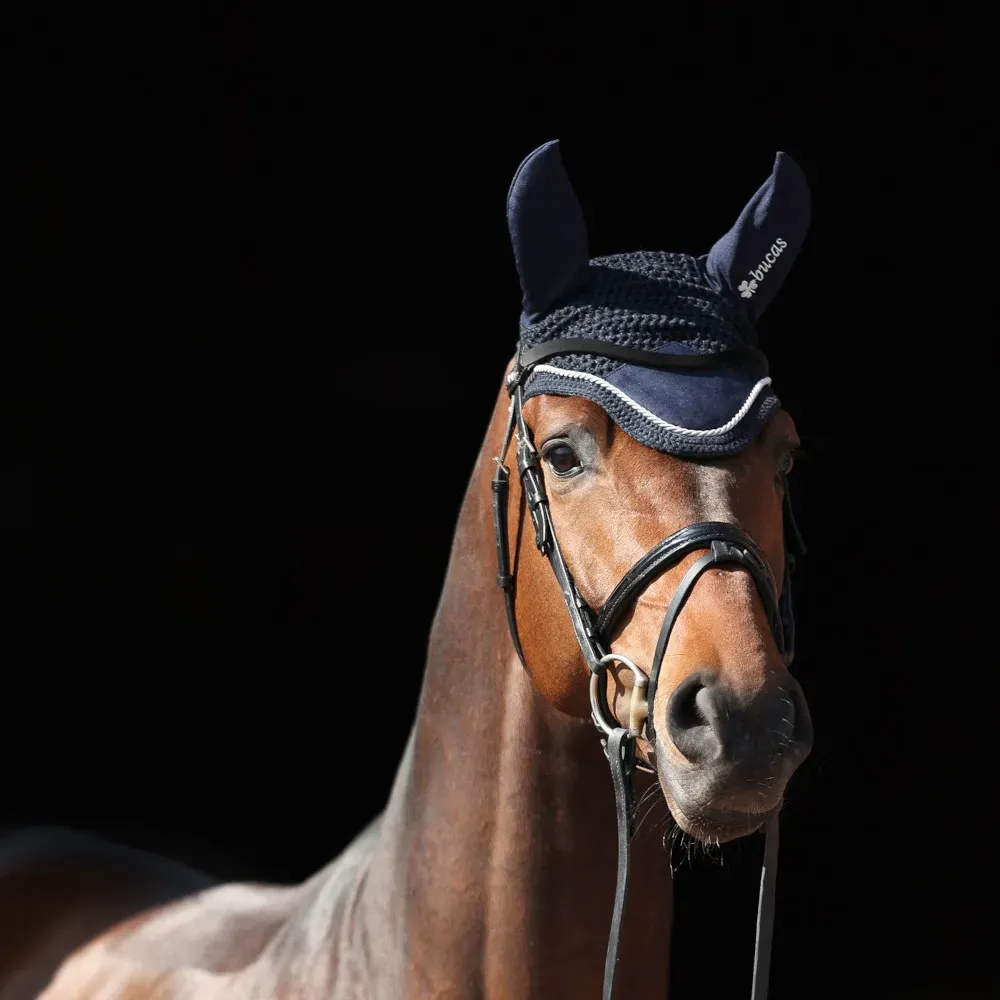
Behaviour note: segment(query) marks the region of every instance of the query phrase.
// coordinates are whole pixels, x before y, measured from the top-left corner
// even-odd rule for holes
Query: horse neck
[[[397,968],[393,996],[534,997],[562,995],[599,996],[615,886],[617,851],[614,800],[609,772],[592,722],[563,716],[540,698],[515,653],[496,580],[490,482],[506,418],[506,397],[502,394],[461,509],[443,591],[431,633],[418,714],[396,779],[364,886],[368,950]],[[669,867],[657,834],[633,843],[633,876],[623,934],[617,992],[628,997],[664,997],[670,912]]]

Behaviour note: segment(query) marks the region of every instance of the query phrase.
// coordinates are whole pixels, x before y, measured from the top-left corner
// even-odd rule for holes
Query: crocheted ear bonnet
[[[788,155],[778,152],[771,175],[749,201],[732,228],[702,257],[668,252],[640,251],[590,259],[583,214],[561,160],[557,140],[534,150],[517,169],[507,197],[508,225],[523,296],[520,335],[521,350],[557,340],[581,338],[666,354],[707,354],[757,347],[756,322],[781,287],[804,241],[810,218],[810,193],[804,173]],[[643,367],[583,351],[556,355],[535,366],[524,387],[523,398],[544,394],[585,397],[600,406],[619,427],[643,445],[682,457],[715,457],[737,453],[753,441],[780,402],[772,388],[765,357],[753,349],[732,367],[669,369]]]

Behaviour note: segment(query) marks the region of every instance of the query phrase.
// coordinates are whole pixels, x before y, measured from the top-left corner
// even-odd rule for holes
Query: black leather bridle
[[[593,722],[600,732],[613,779],[618,827],[618,864],[616,892],[605,966],[603,1000],[612,1000],[629,871],[629,843],[634,829],[632,775],[636,768],[656,773],[636,759],[635,743],[644,730],[650,746],[656,748],[652,709],[660,669],[673,626],[700,576],[714,566],[740,566],[749,571],[761,596],[775,641],[787,667],[794,656],[794,624],[790,578],[797,556],[806,552],[794,519],[786,485],[784,496],[785,571],[780,595],[764,552],[746,532],[727,522],[702,522],[685,526],[656,545],[628,571],[596,614],[582,598],[566,565],[552,523],[539,458],[523,416],[522,386],[533,367],[544,359],[560,354],[585,352],[655,368],[700,368],[724,367],[750,359],[760,362],[763,357],[753,349],[729,350],[713,355],[669,355],[622,347],[601,341],[576,339],[550,341],[528,350],[519,345],[517,358],[505,384],[511,399],[509,416],[492,486],[499,587],[503,590],[510,633],[521,663],[526,663],[516,624],[514,580],[508,551],[507,514],[510,469],[504,463],[516,428],[518,472],[539,550],[548,560],[563,594],[577,641],[592,675],[590,688]],[[615,625],[647,586],[691,552],[708,550],[687,570],[668,605],[647,678],[631,660],[608,650]],[[751,1000],[765,1000],[767,994],[778,844],[777,816],[768,821],[760,889]],[[628,729],[618,725],[608,706],[603,674],[612,662],[624,663],[634,674]]]

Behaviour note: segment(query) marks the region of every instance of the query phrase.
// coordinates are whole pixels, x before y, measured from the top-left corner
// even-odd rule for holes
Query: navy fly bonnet
[[[584,339],[665,354],[715,354],[736,349],[744,353],[734,366],[674,370],[636,365],[584,351],[554,355],[534,367],[524,386],[523,398],[544,394],[585,397],[600,406],[620,428],[643,445],[682,457],[709,457],[736,454],[753,441],[780,403],[771,386],[766,358],[757,351],[756,321],[779,290],[804,242],[810,219],[810,193],[804,173],[786,153],[778,152],[771,175],[749,201],[732,228],[707,253],[698,258],[679,253],[643,251],[589,259],[588,238],[581,209],[562,162],[557,140],[537,148],[522,162],[513,179],[507,201],[508,224],[523,297],[520,335],[521,351],[553,341]]]

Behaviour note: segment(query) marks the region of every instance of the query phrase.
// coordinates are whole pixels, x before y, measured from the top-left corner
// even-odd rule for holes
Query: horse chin
[[[745,837],[763,828],[782,808],[782,799],[770,805],[761,804],[762,808],[755,807],[751,810],[721,807],[710,801],[706,803],[686,802],[682,807],[661,777],[660,783],[671,815],[681,830],[696,840],[706,844],[717,845]]]

